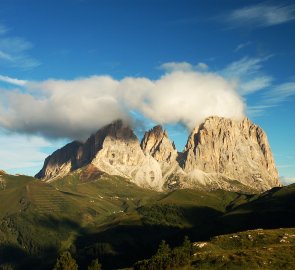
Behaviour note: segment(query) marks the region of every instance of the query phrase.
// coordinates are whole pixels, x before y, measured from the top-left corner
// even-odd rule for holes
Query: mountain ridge
[[[84,143],[78,142],[73,142],[56,151],[46,159],[43,168],[35,177],[47,181],[57,179],[77,169],[91,164],[100,171],[112,175],[119,175],[142,187],[162,191],[167,189],[184,188],[191,188],[220,189],[239,191],[243,185],[259,191],[264,191],[276,186],[281,186],[267,137],[263,130],[246,118],[240,121],[213,116],[208,118],[191,132],[183,153],[178,153],[173,142],[169,138],[167,132],[159,125],[146,132],[140,142],[131,128],[119,120],[108,125],[99,130]],[[239,181],[240,186],[236,187],[233,183]]]

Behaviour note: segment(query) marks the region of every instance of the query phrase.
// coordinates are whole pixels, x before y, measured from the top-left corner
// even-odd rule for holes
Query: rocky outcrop
[[[150,155],[145,155],[141,149],[138,139],[130,128],[124,125],[122,121],[117,121],[101,129],[95,134],[90,137],[84,144],[76,142],[71,143],[58,150],[46,159],[43,168],[35,177],[46,180],[50,180],[61,177],[78,168],[91,164],[99,171],[112,175],[116,175],[128,178],[133,182],[142,187],[162,190],[164,180],[162,176],[161,168],[158,162]]]
[[[144,153],[150,155],[160,164],[163,177],[165,184],[165,188],[177,188],[181,187],[181,181],[185,175],[179,164],[177,160],[178,157],[178,153],[173,142],[169,138],[167,133],[159,124],[152,129],[145,133],[143,138],[141,142],[141,147]]]
[[[147,153],[154,157],[158,162],[166,163],[170,163],[170,164],[175,162],[177,158],[177,151],[173,142],[172,143],[168,137],[167,133],[159,124],[149,131],[145,133],[141,143],[141,147],[144,153]]]
[[[210,117],[202,124],[194,129],[189,137],[184,153],[184,156],[181,165],[186,173],[191,174],[195,171],[201,171],[216,177],[223,177],[238,181],[257,190],[266,190],[279,185],[278,175],[266,135],[261,128],[254,124],[247,118],[241,121],[236,121],[224,118],[216,117]]]
[[[43,180],[53,179],[57,177],[61,177],[66,175],[70,172],[78,168],[77,163],[76,157],[78,150],[82,145],[82,143],[75,141],[68,144],[62,148],[56,151],[45,159],[44,165],[40,172],[35,176],[36,178],[45,179]]]
[[[100,148],[96,153],[91,162],[95,166],[99,169],[111,175],[118,175],[129,179],[133,182],[142,187],[151,188],[161,190],[163,185],[163,181],[161,169],[159,165],[155,159],[149,155],[145,155],[141,149],[138,139],[133,132],[128,126],[124,126],[122,122],[120,121],[112,125],[107,127],[108,132],[103,132],[105,136]]]
[[[182,153],[178,153],[173,143],[169,139],[166,131],[161,126],[157,126],[145,133],[140,145],[133,131],[121,121],[117,121],[101,129],[84,143],[73,142],[58,150],[46,159],[43,167],[36,177],[46,180],[51,180],[65,175],[72,171],[83,167],[85,171],[81,175],[83,181],[89,181],[104,174],[123,176],[139,186],[157,190],[181,188],[192,188],[221,189],[238,191],[247,189],[266,190],[279,185],[278,175],[266,135],[261,128],[254,124],[247,118],[241,121],[232,120],[219,117],[210,117],[193,130]]]

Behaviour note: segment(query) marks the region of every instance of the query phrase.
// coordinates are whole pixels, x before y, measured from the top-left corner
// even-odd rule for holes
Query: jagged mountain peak
[[[114,139],[127,140],[138,140],[136,136],[133,131],[128,124],[125,123],[121,120],[116,120],[110,124],[98,130],[95,136],[101,136],[101,135],[113,137]]]
[[[77,141],[72,141],[74,142],[69,143],[60,149],[57,150],[45,159],[43,168],[38,172],[35,177],[37,178],[44,179],[48,179],[53,178],[58,175],[59,176],[63,176],[67,174],[74,169],[78,168],[77,163],[76,156],[79,149],[83,144],[82,143]]]
[[[174,143],[170,140],[166,131],[167,130],[163,130],[162,126],[158,125],[146,132],[145,133],[143,138],[141,142],[141,147],[144,153],[148,153],[158,161],[161,162],[172,162],[176,160],[177,156],[177,151],[176,151]]]
[[[262,129],[247,118],[240,120],[234,120],[222,117],[213,116],[208,118],[191,132],[184,151],[180,154],[175,148],[174,143],[170,140],[166,131],[159,125],[146,132],[140,144],[131,128],[120,120],[103,127],[94,134],[84,143],[74,142],[55,152],[46,159],[43,168],[35,177],[51,180],[65,175],[69,172],[88,165],[94,166],[98,171],[113,175],[118,175],[126,178],[140,186],[160,190],[167,188],[198,188],[205,187],[210,189],[220,188],[238,191],[240,187],[234,187],[232,183],[236,180],[241,186],[245,186],[260,190],[264,190],[280,185],[277,172],[266,135]]]

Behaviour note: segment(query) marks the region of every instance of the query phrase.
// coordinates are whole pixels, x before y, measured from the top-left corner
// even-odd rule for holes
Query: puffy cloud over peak
[[[22,91],[1,90],[0,103],[0,126],[8,130],[21,133],[38,134],[49,137],[56,137],[76,139],[84,139],[101,127],[117,119],[132,122],[134,115],[134,111],[159,124],[182,123],[189,129],[193,128],[207,117],[213,115],[235,118],[242,118],[244,111],[244,105],[243,101],[236,91],[233,84],[215,73],[195,71],[191,69],[179,69],[167,73],[158,79],[127,77],[121,80],[117,80],[109,76],[94,76],[65,81],[61,80],[49,80],[41,82],[28,82],[23,86]]]

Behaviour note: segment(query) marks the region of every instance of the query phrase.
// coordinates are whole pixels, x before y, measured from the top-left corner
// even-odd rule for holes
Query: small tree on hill
[[[75,260],[76,259],[73,259],[70,253],[71,252],[65,251],[67,252],[62,253],[60,257],[58,258],[56,263],[53,269],[54,270],[78,270],[78,266]]]
[[[169,255],[171,251],[171,250],[169,246],[166,242],[165,240],[162,240],[159,246],[157,251],[156,256],[169,256]]]
[[[193,253],[193,246],[191,242],[188,237],[189,236],[185,236],[182,246],[184,250],[187,254],[189,256],[191,256]]]
[[[98,259],[95,259],[95,261],[94,259],[88,267],[88,270],[101,270],[101,264],[100,264]]]

